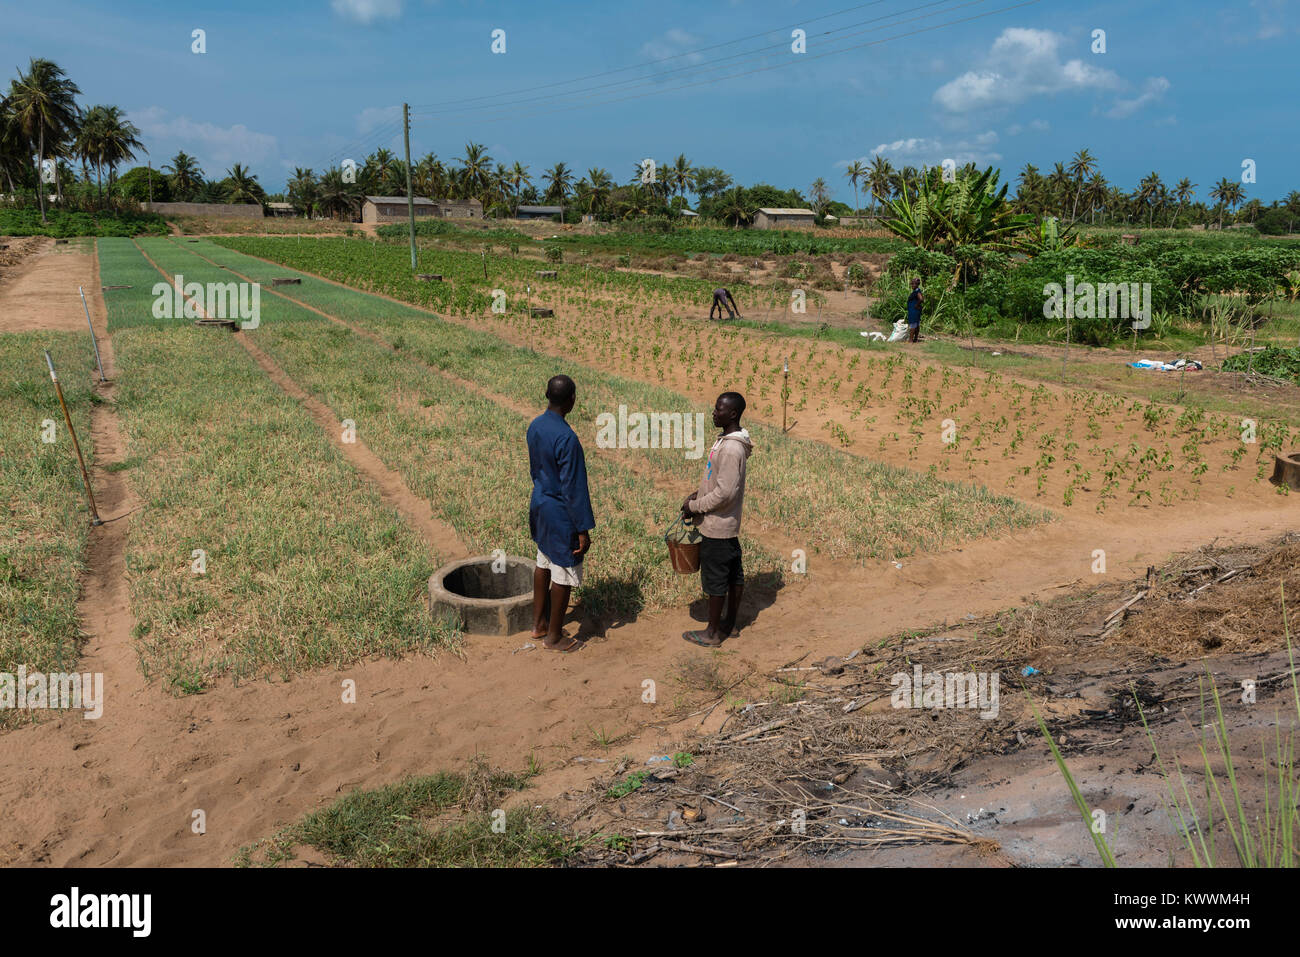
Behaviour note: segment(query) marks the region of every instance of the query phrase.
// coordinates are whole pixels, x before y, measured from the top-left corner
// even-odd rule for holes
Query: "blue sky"
[[[1219,177],[1239,178],[1244,158],[1255,160],[1258,180],[1245,191],[1268,202],[1300,187],[1299,0],[1073,2],[1044,0],[1006,10],[1018,0],[748,0],[621,2],[474,2],[470,0],[303,0],[170,4],[70,1],[18,4],[0,3],[0,65],[12,71],[35,55],[54,59],[79,83],[85,103],[116,103],[139,126],[155,168],[181,149],[196,155],[209,176],[244,161],[273,192],[297,166],[324,167],[384,145],[400,153],[400,103],[413,104],[412,152],[455,159],[470,140],[485,144],[495,161],[527,164],[534,176],[561,159],[580,172],[602,165],[624,182],[642,156],[666,161],[683,152],[696,165],[719,165],[743,184],[761,181],[804,190],[820,175],[844,201],[854,201],[844,165],[879,152],[898,165],[972,161],[1000,166],[1009,179],[1028,161],[1047,169],[1085,145],[1099,158],[1101,174],[1126,189],[1154,169],[1169,184],[1188,175],[1202,201]],[[806,53],[791,52],[795,28],[806,32]],[[206,53],[192,53],[195,29],[205,30]],[[504,30],[505,53],[492,52],[493,30]],[[1105,52],[1094,52],[1093,30],[1105,30]]]

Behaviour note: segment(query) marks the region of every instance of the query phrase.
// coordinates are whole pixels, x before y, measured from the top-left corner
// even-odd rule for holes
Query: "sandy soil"
[[[77,251],[75,246],[58,244],[46,237],[32,237],[27,240],[8,240],[11,253],[22,242],[22,259],[15,265],[0,271],[0,333],[47,329],[61,331],[87,331],[86,318],[78,291],[79,286],[84,288],[88,303],[92,296],[100,297],[95,258]]]
[[[546,769],[525,799],[542,803],[606,771],[603,761],[623,752],[643,761],[717,728],[723,708],[701,718],[674,720],[669,713],[681,661],[710,654],[680,641],[680,632],[702,618],[702,604],[636,619],[566,657],[523,648],[528,636],[467,639],[463,656],[368,661],[342,671],[216,689],[200,696],[173,698],[143,682],[132,649],[120,556],[132,501],[128,487],[102,466],[125,454],[110,408],[96,418],[97,484],[109,522],[93,533],[82,607],[88,643],[82,670],[103,670],[108,702],[99,722],[68,715],[9,733],[0,752],[0,862],[30,864],[223,865],[236,850],[354,787],[374,787],[413,774],[460,766],[476,754],[504,767],[520,768],[533,753]],[[1206,511],[1190,526],[1186,514],[1152,512],[1140,524],[1075,513],[1047,526],[902,563],[874,562],[846,576],[812,564],[805,580],[781,590],[771,605],[755,596],[741,609],[741,636],[726,646],[736,668],[771,670],[803,655],[841,654],[902,630],[994,611],[1092,582],[1092,548],[1107,548],[1109,574],[1130,576],[1197,541],[1260,541],[1294,523],[1273,502],[1239,501]],[[25,288],[26,296],[68,285],[68,268],[93,278],[94,257],[79,253],[80,260]],[[359,469],[414,509],[420,500],[358,460]],[[105,317],[97,279],[88,278],[97,326],[104,338]],[[642,680],[658,681],[660,706],[642,703]],[[286,391],[304,401],[300,390],[278,369],[264,365]],[[341,681],[356,680],[358,703],[341,703]],[[595,742],[593,728],[619,739],[613,754]],[[194,811],[206,814],[206,834],[193,833]],[[428,536],[439,532],[418,521],[413,526]],[[339,434],[329,413],[321,426]],[[8,311],[8,296],[0,294],[0,316]]]

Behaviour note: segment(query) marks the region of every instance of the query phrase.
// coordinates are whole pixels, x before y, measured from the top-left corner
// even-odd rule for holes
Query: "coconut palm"
[[[7,99],[0,99],[0,170],[8,183],[9,192],[13,193],[15,189],[15,175],[21,176],[29,161],[26,146],[16,125],[10,119]]]
[[[164,172],[168,172],[172,191],[175,197],[188,201],[199,188],[203,181],[203,173],[196,159],[181,150],[168,164],[161,167]],[[303,171],[298,168],[295,172],[295,179],[302,177]],[[306,176],[311,177],[311,170],[306,170]],[[290,187],[292,191],[292,181]]]
[[[11,85],[8,97],[9,115],[27,143],[37,149],[37,187],[42,223],[46,222],[45,185],[40,182],[40,170],[47,155],[56,152],[59,144],[75,135],[81,114],[74,99],[81,91],[52,60],[32,58],[27,73],[20,73]]]
[[[1196,184],[1191,183],[1189,178],[1183,177],[1176,185],[1173,191],[1173,195],[1177,202],[1177,206],[1173,217],[1171,219],[1170,224],[1172,227],[1181,213],[1184,207],[1194,194]]]
[[[823,214],[830,200],[829,189],[828,185],[823,178],[819,177],[813,183],[810,188],[810,192],[813,199],[812,203],[814,211],[820,215]]]
[[[588,213],[594,213],[597,206],[602,206],[608,197],[614,185],[612,177],[605,168],[591,168],[588,172],[586,181],[588,185]]]
[[[79,140],[79,149],[85,149],[99,171],[106,165],[109,170],[109,186],[110,192],[116,178],[116,167],[134,158],[137,150],[148,153],[138,138],[139,130],[127,120],[121,110],[115,106],[97,106],[88,111]]]
[[[855,206],[854,210],[855,216],[859,211],[859,194],[858,189],[859,179],[864,179],[868,173],[868,169],[860,160],[856,160],[847,166],[845,173],[846,178],[850,179],[855,192]]]
[[[511,188],[515,215],[517,216],[520,194],[524,188],[531,188],[532,184],[527,168],[517,161],[511,167],[508,177]]]
[[[559,162],[543,174],[543,180],[547,187],[545,196],[547,200],[557,200],[562,203],[568,197],[573,185],[573,179],[571,171],[564,162]]]
[[[491,181],[492,157],[488,155],[485,146],[471,142],[466,145],[465,155],[458,170],[461,188],[465,196],[480,198],[487,190]]]
[[[320,187],[313,170],[309,168],[295,168],[293,176],[287,184],[289,201],[309,219],[313,216],[319,203]]]
[[[726,191],[718,196],[718,202],[714,209],[714,215],[729,225],[738,226],[748,225],[753,218],[754,210],[748,202],[745,189],[737,186]]]
[[[333,219],[338,219],[345,216],[350,220],[361,207],[364,200],[362,184],[345,182],[341,170],[333,167],[320,178],[317,205],[319,210]]]
[[[233,204],[251,204],[265,202],[265,191],[257,181],[256,175],[251,173],[248,168],[237,163],[227,171],[227,177],[223,184],[225,191],[225,202]]]
[[[877,154],[873,159],[867,174],[866,179],[870,195],[876,199],[875,210],[879,211],[880,205],[888,201],[892,195],[892,189],[895,173],[891,163],[886,159]]]
[[[668,170],[666,178],[677,191],[684,201],[687,190],[694,188],[696,171],[683,154],[679,155]]]
[[[1085,180],[1093,175],[1097,169],[1097,160],[1085,147],[1076,153],[1069,165],[1068,170],[1069,174],[1074,180],[1074,203],[1072,208],[1071,223],[1077,221],[1078,215],[1078,205],[1083,196],[1085,189]]]

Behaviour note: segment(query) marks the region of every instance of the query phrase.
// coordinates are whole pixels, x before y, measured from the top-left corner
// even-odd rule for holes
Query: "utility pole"
[[[406,187],[408,199],[409,232],[410,238],[411,266],[414,273],[417,268],[416,236],[410,148],[410,139],[409,104],[403,103],[403,116],[406,170]]]

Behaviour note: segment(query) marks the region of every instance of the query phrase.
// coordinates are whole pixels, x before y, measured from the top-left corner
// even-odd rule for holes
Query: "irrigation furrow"
[[[651,463],[594,444],[589,447],[597,454],[628,469],[636,476],[650,483],[659,491],[669,496],[684,496],[682,484],[666,475]],[[445,379],[478,396],[528,418],[535,416],[538,411],[510,397],[450,371],[417,359],[421,365]],[[391,342],[379,334],[358,326],[302,300],[270,287],[264,290],[374,342],[394,354],[401,353]],[[746,526],[746,535],[778,555],[789,555],[807,545],[782,534],[769,526],[761,526],[756,533],[752,519]],[[819,574],[823,571],[833,576],[863,574],[862,567],[826,560],[818,562]],[[254,278],[215,261],[194,250],[184,250],[213,266],[224,268],[233,275],[247,282],[254,282]]]
[[[374,483],[385,504],[399,512],[433,547],[438,555],[450,559],[465,557],[470,553],[455,529],[435,517],[428,501],[412,493],[398,473],[389,468],[359,437],[345,442],[343,424],[329,408],[306,392],[269,356],[255,345],[239,330],[232,335],[274,383],[289,396],[299,402],[359,471]],[[136,243],[141,255],[165,278],[175,281]],[[195,303],[201,313],[203,304]]]

